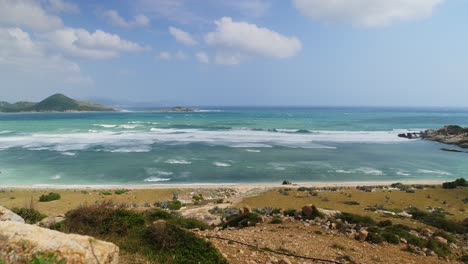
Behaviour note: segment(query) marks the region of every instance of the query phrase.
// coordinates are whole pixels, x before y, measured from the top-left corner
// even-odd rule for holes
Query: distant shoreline
[[[392,181],[367,181],[331,182],[299,182],[288,185],[283,185],[281,182],[277,183],[205,183],[179,184],[126,184],[90,185],[71,184],[67,185],[51,184],[15,185],[0,185],[0,189],[14,189],[47,190],[62,190],[77,189],[104,190],[127,189],[131,190],[148,189],[206,189],[229,188],[241,190],[246,190],[262,188],[284,188],[288,187],[292,188],[303,187],[346,187],[369,186],[384,186],[399,182],[405,184],[439,185],[448,180],[396,180]]]

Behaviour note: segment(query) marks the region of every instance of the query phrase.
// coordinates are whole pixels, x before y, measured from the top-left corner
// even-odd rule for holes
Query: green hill
[[[115,109],[101,105],[87,102],[83,102],[75,100],[66,96],[62,94],[56,94],[49,97],[38,103],[28,102],[19,102],[12,104],[5,102],[0,102],[0,112],[73,112],[96,111],[115,111]]]

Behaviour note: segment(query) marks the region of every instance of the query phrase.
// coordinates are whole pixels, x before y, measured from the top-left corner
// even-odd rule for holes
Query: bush
[[[463,178],[459,178],[452,182],[444,182],[442,185],[443,188],[446,189],[454,189],[458,187],[459,186],[463,187],[467,187],[468,186],[468,182]]]
[[[130,191],[126,189],[118,189],[113,192],[117,195],[127,194],[126,193]]]
[[[423,247],[425,242],[420,238],[408,232],[411,230],[409,227],[402,225],[396,225],[394,226],[389,226],[384,229],[384,232],[392,234],[404,239],[407,240],[407,243],[413,245],[421,247]]]
[[[344,201],[343,204],[350,205],[360,205],[360,203],[356,201]]]
[[[254,226],[258,223],[260,222],[260,217],[258,214],[254,213],[248,213],[246,214],[234,215],[230,217],[227,218],[225,223],[221,224],[223,228],[230,227],[238,227],[242,228],[243,227]]]
[[[312,210],[311,215],[305,216],[307,215],[302,215],[304,219],[315,219],[316,217],[323,218],[324,216],[324,214],[319,211],[315,205],[312,205]]]
[[[124,254],[133,254],[145,257],[149,262],[182,264],[183,263],[227,263],[225,260],[211,243],[204,240],[185,230],[185,228],[201,227],[198,221],[190,219],[186,219],[178,215],[169,213],[159,209],[146,212],[136,212],[121,208],[116,208],[111,204],[104,204],[78,208],[71,211],[66,214],[66,218],[60,230],[69,233],[74,233],[93,236],[97,238],[111,242],[117,245]],[[154,220],[160,220],[154,224]]]
[[[287,209],[284,211],[284,215],[287,216],[295,216],[296,212],[296,209]]]
[[[20,208],[15,208],[17,209],[13,209],[12,211],[24,219],[26,223],[30,224],[34,224],[38,222],[47,217],[47,216],[34,209]]]
[[[66,263],[65,259],[58,260],[56,255],[52,253],[50,253],[46,255],[44,254],[38,254],[34,255],[30,261],[31,264],[64,264]]]
[[[50,194],[44,194],[40,196],[39,201],[42,202],[47,202],[51,201],[58,200],[61,198],[60,194],[52,192],[48,193]]]
[[[270,224],[281,224],[283,222],[281,218],[277,217],[273,218],[270,222]]]
[[[380,227],[385,227],[392,226],[392,221],[390,220],[386,220],[382,221],[378,222],[377,226],[378,225]]]
[[[382,236],[385,240],[386,241],[389,243],[394,244],[399,244],[400,240],[399,242],[399,237],[396,235],[392,233],[388,232],[384,232],[383,231]]]
[[[156,202],[154,205],[154,206],[165,209],[174,210],[179,210],[184,205],[178,200],[173,200],[171,201]]]
[[[368,226],[371,225],[375,225],[375,221],[370,217],[366,216],[357,215],[349,213],[342,213],[339,218],[340,218],[344,221],[347,221],[348,223],[357,224]]]
[[[431,239],[428,241],[427,248],[428,248],[432,250],[440,257],[444,257],[450,254],[450,250],[448,246],[437,241],[433,239]]]
[[[112,193],[108,191],[101,191],[100,194],[103,195],[107,196],[108,195],[112,195]]]
[[[366,240],[367,241],[375,244],[379,244],[383,242],[384,240],[384,239],[380,234],[372,232],[369,232],[367,237]]]

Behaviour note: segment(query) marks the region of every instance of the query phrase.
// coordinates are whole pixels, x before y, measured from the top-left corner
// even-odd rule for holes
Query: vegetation
[[[450,220],[446,219],[446,213],[440,210],[434,210],[431,212],[424,211],[414,207],[408,209],[408,213],[412,214],[412,218],[418,220],[423,223],[429,225],[439,228],[446,231],[454,233],[463,234],[467,232],[468,228],[468,223],[460,223]]]
[[[22,208],[16,208],[12,210],[12,211],[24,219],[26,223],[30,224],[34,224],[38,222],[47,217],[47,216],[34,209]]]
[[[255,226],[256,224],[260,222],[260,217],[258,214],[254,213],[247,213],[245,214],[241,214],[235,215],[228,217],[224,223],[222,225],[223,228],[232,227],[239,227],[239,228],[251,226]]]
[[[461,187],[466,187],[468,186],[468,182],[463,178],[459,178],[452,182],[444,182],[442,185],[443,188],[446,189],[454,189],[460,186]]]
[[[154,205],[154,206],[165,209],[174,210],[178,210],[183,207],[183,205],[181,201],[177,200],[172,200],[174,201],[170,201],[156,202]]]
[[[126,193],[130,191],[126,189],[118,189],[113,192],[117,195],[127,194]]]
[[[61,198],[60,194],[53,192],[48,193],[50,194],[44,194],[40,196],[39,201],[42,202],[46,202],[58,200]]]
[[[58,260],[58,258],[55,254],[51,253],[50,253],[46,255],[44,254],[37,254],[33,256],[29,263],[32,264],[64,264],[66,263],[65,259]]]
[[[205,224],[157,209],[145,212],[136,212],[121,208],[115,208],[111,203],[91,206],[82,207],[68,212],[62,226],[59,231],[93,236],[97,238],[115,243],[124,254],[136,254],[145,256],[150,262],[165,263],[227,263],[212,244],[194,235],[185,229],[198,228],[208,228]]]
[[[71,111],[114,111],[114,109],[106,107],[101,105],[85,102],[77,101],[70,98],[62,94],[56,94],[49,97],[38,103],[28,102],[19,102],[12,104],[5,102],[0,102],[0,112],[45,112],[56,111],[60,112]]]
[[[279,217],[274,217],[270,222],[270,224],[281,224],[283,222],[281,218]]]
[[[371,225],[375,225],[376,224],[374,220],[371,217],[358,215],[354,214],[348,213],[343,212],[340,217],[343,221],[347,221],[348,223],[364,225],[365,226]]]

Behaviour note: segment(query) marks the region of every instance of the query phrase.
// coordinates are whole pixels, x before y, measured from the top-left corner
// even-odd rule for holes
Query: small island
[[[32,112],[86,112],[109,111],[116,111],[116,109],[98,104],[87,102],[78,101],[68,97],[62,94],[55,94],[51,96],[38,103],[21,101],[16,103],[0,102],[0,112],[9,113]]]
[[[464,128],[460,126],[454,125],[449,125],[441,128],[437,130],[430,129],[425,131],[422,135],[422,139],[430,140],[446,144],[456,145],[462,148],[468,148],[468,128]]]
[[[160,112],[194,112],[199,111],[199,110],[195,108],[185,107],[178,106],[176,107],[169,108],[167,109],[162,109],[158,111]]]

